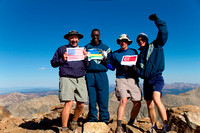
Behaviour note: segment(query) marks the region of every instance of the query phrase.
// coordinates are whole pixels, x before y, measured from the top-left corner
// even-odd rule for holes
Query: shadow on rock
[[[61,118],[59,118],[51,120],[47,118],[42,119],[40,122],[33,121],[30,121],[23,123],[20,125],[18,126],[23,128],[25,129],[32,130],[52,130],[56,132],[59,132],[58,127],[62,126],[61,125]]]

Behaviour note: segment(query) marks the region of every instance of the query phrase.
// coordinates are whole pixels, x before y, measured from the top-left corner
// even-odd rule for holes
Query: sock
[[[133,124],[135,120],[135,119],[130,118],[129,123],[128,121],[128,125],[133,125]]]
[[[77,121],[73,121],[72,119],[71,123],[77,123]]]
[[[64,131],[69,128],[67,127],[62,127],[61,130]]]
[[[117,120],[117,127],[123,126],[122,125],[122,120]]]

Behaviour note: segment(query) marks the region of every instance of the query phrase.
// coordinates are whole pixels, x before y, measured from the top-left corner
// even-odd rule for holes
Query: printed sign
[[[128,65],[129,66],[136,65],[137,57],[137,55],[132,55],[134,56],[130,55],[126,55],[122,57],[121,65]]]
[[[68,54],[67,61],[77,61],[84,60],[84,56],[83,52],[84,48],[67,48],[67,50],[66,50]]]
[[[89,61],[92,60],[96,59],[101,60],[103,58],[102,51],[101,49],[88,49],[88,57]]]

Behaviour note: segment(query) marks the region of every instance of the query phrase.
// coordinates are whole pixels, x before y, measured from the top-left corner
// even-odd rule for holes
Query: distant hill
[[[188,91],[193,90],[195,88],[200,87],[200,84],[183,83],[173,83],[171,84],[165,84],[162,92],[163,94],[161,95],[170,94],[177,95],[179,94],[184,93]],[[111,85],[110,86],[110,93],[114,91],[115,89],[115,85],[113,84]],[[142,91],[143,91],[143,85],[141,82],[139,85]]]
[[[19,93],[13,93],[7,96],[4,96],[5,99],[17,99],[12,101],[13,103],[9,105],[8,110],[15,116],[30,116],[31,114],[43,112],[45,113],[49,111],[51,107],[60,104],[59,100],[57,95],[50,95],[43,97],[37,97],[30,99],[27,99],[28,95],[23,94]],[[200,96],[200,87],[199,87],[187,92],[177,95],[172,95],[168,94],[162,97],[162,100],[166,108],[172,107],[176,107],[182,105],[195,105],[200,106],[200,102],[199,104],[200,99],[199,94]],[[109,111],[111,115],[116,115],[119,103],[116,98],[114,92],[111,92],[109,98]],[[148,114],[145,100],[142,101],[142,106],[139,113],[138,118],[144,117],[148,117]],[[129,99],[126,107],[125,116],[128,120],[130,116],[130,112],[133,105],[131,101]],[[158,115],[157,114],[157,118],[160,119]],[[21,98],[22,102],[19,102]],[[35,96],[33,95],[32,95],[33,98]],[[31,94],[29,97],[30,98]],[[18,102],[16,101],[19,100]]]
[[[194,88],[192,89],[199,87],[200,87],[200,84],[196,84],[186,83],[174,83],[170,84],[166,84],[164,85],[164,89],[187,89]]]
[[[8,94],[0,95],[0,105],[5,106],[10,109],[12,113],[17,115],[21,115],[20,112],[26,112],[25,115],[29,115],[32,113],[48,110],[50,107],[59,103],[58,98],[58,89],[38,88],[34,88],[32,89],[23,89],[19,91],[22,93],[16,92],[15,92]],[[165,85],[165,89],[163,91],[167,90],[169,94],[163,95],[162,100],[166,108],[171,107],[176,107],[181,105],[185,105],[187,104],[200,106],[199,101],[199,90],[200,86],[195,89],[191,88],[200,85],[198,84],[191,84],[179,83],[175,83],[171,85],[173,86],[167,85]],[[110,110],[111,114],[116,114],[119,102],[117,101],[113,91],[115,87],[115,85],[111,85],[113,86],[110,86],[110,90],[112,89],[111,93],[110,94],[110,104],[109,102]],[[142,104],[142,105],[139,116],[137,117],[147,117],[147,112],[146,103],[143,99]],[[126,108],[129,110],[125,112],[125,116],[129,119],[130,111],[132,107],[132,103],[128,102]],[[178,89],[178,92],[170,94],[169,92],[177,91]],[[187,90],[191,90],[190,91],[183,93],[179,94],[180,92],[187,91]],[[49,99],[46,97],[50,96],[53,100]],[[173,88],[173,87],[178,87],[174,89]],[[47,98],[46,100],[43,99]],[[183,87],[183,89],[180,88]]]
[[[7,107],[11,105],[12,104],[19,103],[23,101],[31,99],[36,98],[42,97],[50,95],[58,95],[58,90],[56,89],[48,89],[38,88],[34,88],[32,89],[23,89],[15,90],[15,92],[9,93],[7,93],[0,95],[0,105],[3,106]]]
[[[17,92],[25,94],[34,94],[32,93],[39,95],[39,96],[56,95],[58,94],[58,88],[48,88],[40,87],[36,88],[26,87],[19,88],[12,87],[14,88],[0,88],[0,96],[2,95],[9,94],[15,92]],[[178,94],[186,92],[195,88],[200,87],[200,84],[183,83],[174,83],[170,84],[166,84],[164,85],[163,94],[173,94],[178,95]],[[109,87],[109,91],[110,93],[114,91],[115,89],[115,84],[110,84]],[[142,90],[142,83],[140,83],[140,86]]]
[[[32,114],[41,113],[48,113],[50,112],[50,108],[52,107],[60,104],[60,102],[57,95],[48,95],[48,96],[36,98],[31,99],[27,100],[25,100],[19,103],[11,104],[8,108],[8,109],[12,114],[14,116],[26,116],[28,117],[32,115]]]
[[[25,100],[34,99],[32,98],[37,98],[50,95],[58,95],[58,88],[44,88],[40,87],[42,88],[1,88],[0,91],[0,105],[8,107],[9,106],[14,103],[18,103],[23,101]],[[164,87],[163,92],[163,96],[167,94],[177,95],[194,89],[195,88],[200,87],[200,84],[181,83],[180,83],[175,83],[171,84],[165,84]],[[115,89],[115,84],[110,84],[109,88],[109,92],[112,93]],[[140,84],[141,89],[142,91],[142,84]]]
[[[196,88],[187,92],[177,95],[173,95],[167,94],[162,97],[162,101],[164,105],[168,107],[168,108],[175,107],[183,105],[195,105],[200,106],[200,87]]]
[[[29,94],[27,93],[34,93],[38,95],[43,96],[49,95],[58,94],[58,88],[47,88],[39,87],[41,88],[37,87],[39,88],[24,87],[20,88],[16,87],[18,88],[12,87],[14,88],[0,88],[0,95],[10,94],[11,93],[16,92]]]
[[[6,106],[6,107],[11,105],[12,104],[16,104],[23,101],[35,98],[39,98],[40,96],[40,95],[32,93],[27,94],[23,94],[18,92],[14,92],[9,94],[0,95],[0,106]]]
[[[165,84],[163,90],[163,95],[167,94],[171,94],[176,95],[187,92],[188,91],[193,90],[195,88],[200,87],[200,84],[183,83],[174,83],[170,84]]]

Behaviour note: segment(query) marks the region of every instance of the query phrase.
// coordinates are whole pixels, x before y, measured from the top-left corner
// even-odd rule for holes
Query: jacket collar
[[[142,50],[147,48],[149,45],[149,43],[148,43],[144,46],[139,48],[138,50],[142,51]]]
[[[100,41],[99,39],[99,44],[96,45],[91,39],[91,45],[96,46],[102,43],[101,39]]]

